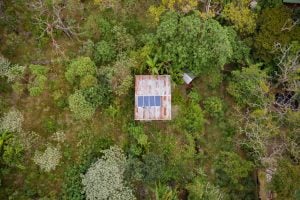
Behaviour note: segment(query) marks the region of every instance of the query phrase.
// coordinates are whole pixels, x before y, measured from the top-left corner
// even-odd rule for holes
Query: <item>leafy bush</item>
[[[91,87],[97,85],[97,78],[95,76],[91,75],[87,75],[83,77],[80,81],[80,88],[83,89]]]
[[[24,120],[24,118],[21,112],[16,109],[12,109],[4,115],[0,121],[0,130],[4,130],[10,132],[21,132],[22,128],[22,124]]]
[[[6,131],[0,131],[0,163],[5,166],[23,168],[22,164],[22,160],[24,151],[24,149],[18,138],[11,133]]]
[[[115,146],[114,146],[102,151],[104,155],[94,163],[90,167],[82,178],[82,183],[84,186],[84,190],[87,199],[91,200],[96,199],[122,199],[126,200],[135,199],[131,189],[127,186],[124,180],[124,174],[126,163],[126,158],[123,153],[122,150]]]
[[[220,184],[225,184],[221,186],[224,186],[229,183],[238,187],[242,187],[239,184],[241,179],[247,177],[254,166],[251,162],[243,159],[237,154],[232,152],[221,152],[220,154],[215,161],[214,166],[216,170],[217,176],[220,182]],[[227,179],[230,182],[226,182]]]
[[[45,85],[47,80],[46,74],[48,73],[48,68],[45,67],[40,65],[30,65],[29,68],[33,76],[29,84],[28,89],[30,93],[31,96],[36,96],[41,95],[44,89],[45,89]]]
[[[224,113],[223,108],[223,103],[221,99],[217,97],[209,97],[203,102],[204,104],[205,111],[211,116],[215,118],[215,119],[219,119],[223,117]]]
[[[0,76],[4,77],[7,76],[8,73],[10,69],[11,65],[11,63],[9,62],[10,61],[0,55]]]
[[[254,47],[255,45],[257,57],[269,63],[279,52],[275,51],[274,44],[281,44],[282,46],[287,45],[292,41],[300,41],[300,26],[294,26],[294,28],[289,29],[289,27],[293,27],[292,10],[284,6],[278,6],[280,7],[268,8],[264,9],[261,16],[260,15],[258,23],[259,25],[259,30],[254,40],[255,40]]]
[[[222,27],[217,21],[210,19],[205,20],[200,18],[196,13],[186,16],[180,15],[174,12],[169,12],[162,16],[161,21],[157,29],[156,36],[154,43],[159,47],[154,49],[153,54],[158,57],[158,63],[161,63],[167,72],[176,75],[181,74],[183,69],[188,69],[196,75],[209,75],[212,77],[216,74],[220,74],[220,70],[222,69],[224,64],[228,62],[232,56],[233,50],[228,37],[227,29]]]
[[[108,20],[97,14],[92,14],[90,15],[89,15],[83,27],[84,31],[84,35],[89,38],[92,39],[96,40],[96,41],[100,39],[100,38],[105,39],[111,37],[111,33],[112,25]]]
[[[257,14],[254,13],[249,7],[250,0],[243,0],[241,1],[234,1],[227,4],[226,5],[222,13],[223,14],[225,19],[233,23],[233,27],[238,31],[243,34],[250,34],[254,32],[256,27],[256,22]]]
[[[268,103],[267,92],[268,94],[269,89],[267,81],[267,75],[264,71],[260,70],[258,66],[257,65],[253,65],[248,68],[242,68],[242,71],[233,71],[232,74],[233,75],[232,80],[229,84],[229,85],[227,89],[229,93],[233,96],[240,105],[244,106],[246,105],[252,107],[259,107],[266,103]]]
[[[296,199],[297,191],[299,196],[300,181],[299,183],[300,175],[299,165],[294,165],[287,160],[282,160],[279,164],[279,166],[276,171],[271,183],[271,188],[275,190],[277,195],[278,195],[278,198],[283,199]]]
[[[94,108],[97,108],[99,106],[104,106],[109,104],[111,99],[111,93],[110,89],[108,85],[96,85],[98,86],[88,88],[81,91],[86,101],[90,103]]]
[[[68,99],[69,101],[69,105],[70,109],[74,114],[75,118],[80,119],[90,119],[93,115],[95,111],[95,107],[89,102],[86,100],[82,92],[83,91],[77,90],[74,94],[70,95]]]
[[[113,60],[116,56],[116,53],[114,47],[109,43],[105,41],[100,41],[95,45],[95,49],[94,56],[93,56],[96,63],[100,65],[106,64]]]
[[[148,137],[144,132],[143,127],[139,126],[135,126],[134,124],[130,124],[127,131],[128,131],[130,138],[131,136],[133,140],[130,147],[130,151],[133,155],[138,156],[140,156],[141,155],[143,151],[147,149],[149,145]]]
[[[181,129],[193,135],[194,136],[198,137],[201,132],[203,131],[204,127],[204,123],[205,121],[203,112],[201,108],[198,104],[194,103],[190,103],[190,105],[188,105],[184,108],[183,109],[182,117],[179,119],[178,120],[179,125]]]
[[[51,146],[47,146],[46,150],[43,152],[37,151],[35,152],[33,160],[35,164],[37,164],[43,171],[48,172],[55,170],[56,166],[58,165],[60,160],[62,157],[62,155],[59,149],[59,148]]]
[[[80,83],[80,80],[88,75],[94,76],[96,73],[96,67],[93,61],[88,57],[78,57],[78,58],[72,61],[68,67],[66,72],[65,75],[66,78],[71,84]]]

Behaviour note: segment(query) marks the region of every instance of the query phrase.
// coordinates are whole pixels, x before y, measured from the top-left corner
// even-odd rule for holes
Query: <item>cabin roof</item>
[[[134,110],[135,114],[135,120],[171,120],[171,83],[169,75],[135,75],[135,106]]]

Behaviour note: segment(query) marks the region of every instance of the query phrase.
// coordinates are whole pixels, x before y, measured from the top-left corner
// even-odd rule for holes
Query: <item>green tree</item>
[[[94,56],[93,56],[96,63],[100,65],[106,64],[111,61],[116,57],[116,52],[112,44],[103,40],[96,44],[95,47]]]
[[[297,165],[292,165],[290,161],[286,160],[281,160],[280,163],[274,176],[272,179],[271,186],[275,191],[278,196],[276,197],[279,199],[283,199],[290,200],[297,199],[296,195],[298,194],[299,196],[300,188],[300,169],[299,164]]]
[[[258,23],[259,30],[256,36],[254,45],[256,49],[256,53],[259,58],[263,60],[268,62],[272,60],[279,52],[275,48],[276,44],[286,45],[293,41],[300,41],[300,27],[296,25],[294,20],[292,18],[292,10],[284,6],[280,6],[273,8],[267,8],[263,10],[262,14],[259,18]]]
[[[180,128],[185,131],[191,134],[196,137],[200,137],[199,136],[202,132],[204,128],[205,119],[204,118],[204,114],[200,106],[197,104],[193,102],[183,108],[182,117],[179,118],[177,123],[178,123]]]
[[[28,90],[29,90],[31,96],[37,96],[41,95],[44,90],[46,86],[47,76],[46,76],[49,70],[47,67],[39,65],[30,65],[29,67],[32,76],[30,82],[28,86]]]
[[[219,74],[224,64],[228,62],[232,56],[233,52],[228,36],[227,29],[222,27],[218,22],[212,19],[206,19],[208,20],[201,19],[197,13],[193,13],[192,15],[182,16],[177,13],[171,12],[167,12],[162,18],[157,30],[155,42],[157,48],[155,48],[153,53],[158,57],[158,63],[162,63],[166,71],[174,76],[177,73],[181,74],[183,69],[188,69],[196,75]]]
[[[129,200],[136,199],[134,196],[131,188],[127,186],[127,184],[124,180],[124,175],[126,163],[126,158],[121,149],[115,146],[113,146],[106,150],[102,150],[103,156],[94,163],[89,168],[82,178],[82,183],[84,187],[84,191],[88,200],[100,199],[104,200],[106,199],[110,199]]]
[[[256,64],[247,68],[244,68],[240,71],[232,71],[232,78],[227,89],[229,93],[234,97],[238,104],[245,106],[256,107],[260,107],[268,103],[267,93],[269,92],[269,89],[267,81],[267,75],[265,71],[260,70]]]
[[[239,185],[241,179],[249,176],[250,171],[253,169],[254,165],[249,161],[242,159],[238,154],[231,152],[221,152],[220,154],[215,161],[214,165],[217,175],[220,180],[221,181],[225,181],[221,184],[227,184],[225,180],[227,179],[231,185]]]
[[[256,22],[257,14],[254,13],[249,7],[250,0],[236,0],[226,4],[226,5],[222,13],[225,19],[233,24],[233,26],[236,30],[242,34],[250,34],[254,33],[256,26]]]
[[[88,57],[79,57],[73,60],[72,60],[68,67],[66,73],[65,71],[65,76],[66,78],[71,84],[80,83],[81,79],[84,79],[86,82],[86,76],[95,76],[96,72],[96,67],[94,62]],[[90,85],[90,83],[86,83],[85,81],[84,85]],[[94,79],[88,79],[92,82],[94,82]]]
[[[209,97],[203,102],[204,104],[204,108],[205,110],[208,114],[216,119],[219,119],[223,117],[224,115],[224,108],[223,103],[221,99],[217,97]]]
[[[78,90],[74,93],[75,94],[70,95],[68,101],[69,99],[69,105],[70,109],[74,114],[75,118],[82,119],[90,119],[93,115],[95,111],[95,107],[89,102],[87,101],[82,93],[82,91]]]
[[[23,168],[22,161],[23,157],[24,149],[22,145],[19,140],[13,133],[5,131],[0,131],[0,163],[2,166],[9,167],[16,167]]]

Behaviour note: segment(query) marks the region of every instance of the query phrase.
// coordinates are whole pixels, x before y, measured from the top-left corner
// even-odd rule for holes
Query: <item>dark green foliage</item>
[[[94,107],[104,106],[109,104],[111,99],[111,93],[110,88],[106,85],[96,85],[98,86],[91,87],[83,90],[82,93],[85,98],[85,100],[91,104]]]
[[[149,153],[143,156],[143,158],[144,164],[142,169],[143,177],[144,175],[143,180],[148,183],[152,183],[160,181],[161,182],[166,182],[165,169],[166,171],[166,162],[163,156],[163,155],[158,154],[154,153]]]
[[[276,51],[275,46],[273,45],[280,44],[283,46],[288,44],[292,41],[300,41],[300,27],[296,25],[297,26],[292,26],[293,22],[292,15],[292,10],[284,6],[281,6],[273,8],[266,8],[263,12],[259,19],[258,25],[259,23],[259,30],[257,35],[255,38],[255,45],[257,57],[269,63],[274,57],[276,55],[281,52]]]
[[[112,145],[112,141],[110,139],[98,138],[93,140],[92,140],[88,147],[81,153],[80,157],[80,161],[81,162],[72,164],[68,169],[66,169],[64,176],[64,181],[62,191],[63,189],[63,199],[85,200],[85,194],[81,191],[83,191],[82,180],[81,175],[85,173],[89,167],[91,163],[92,163],[98,158],[102,156],[102,155],[101,151],[108,148]]]
[[[214,74],[218,74],[225,64],[229,61],[233,54],[233,50],[227,35],[228,34],[227,29],[223,28],[218,22],[212,19],[202,20],[196,13],[186,16],[182,16],[173,12],[169,12],[162,17],[161,22],[157,29],[156,40],[156,45],[159,46],[154,52],[158,57],[160,62],[162,62],[166,68],[165,70],[174,75],[184,69],[190,69],[195,75]]]

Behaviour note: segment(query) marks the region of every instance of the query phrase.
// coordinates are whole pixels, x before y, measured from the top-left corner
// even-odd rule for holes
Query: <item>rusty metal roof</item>
[[[135,78],[135,120],[171,120],[171,83],[169,75],[136,75]],[[150,104],[145,106],[138,106],[138,97],[142,96],[160,96],[160,106],[151,106]]]

